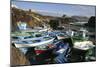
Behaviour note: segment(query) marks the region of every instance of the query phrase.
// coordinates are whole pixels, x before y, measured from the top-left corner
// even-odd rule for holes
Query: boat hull
[[[52,44],[52,43],[54,39],[55,38],[45,41],[36,43],[30,44],[19,44],[15,43],[15,45],[17,48],[26,47],[32,47],[44,45]]]

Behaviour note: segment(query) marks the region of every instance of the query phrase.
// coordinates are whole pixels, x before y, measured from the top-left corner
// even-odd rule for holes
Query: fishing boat
[[[87,50],[92,48],[95,47],[95,46],[92,41],[89,40],[87,35],[88,31],[86,29],[82,28],[80,28],[79,32],[78,30],[77,36],[74,36],[72,37],[74,46],[73,47],[77,49],[83,50]]]
[[[74,48],[76,48],[82,50],[87,50],[92,48],[96,46],[92,43],[94,42],[88,41],[83,41],[81,42],[75,42],[74,44]]]
[[[41,32],[31,31],[22,31],[20,32],[15,32],[11,34],[12,43],[13,42],[21,41],[30,40],[39,39],[45,36],[47,35],[45,35]]]
[[[27,40],[29,39],[25,40],[21,40],[14,43],[17,48],[24,47],[33,47],[43,45],[47,45],[52,43],[54,39],[55,38],[47,37],[40,37],[42,38],[37,38],[31,39]]]

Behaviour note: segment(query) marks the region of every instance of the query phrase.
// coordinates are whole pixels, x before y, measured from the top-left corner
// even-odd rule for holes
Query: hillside
[[[27,23],[28,27],[34,28],[36,26],[41,26],[44,22],[48,22],[48,17],[45,17],[35,12],[32,12],[29,8],[29,11],[24,10],[16,8],[12,7],[14,8],[11,8],[11,22],[12,20],[11,24],[12,30],[17,30],[17,24],[19,21]]]
[[[85,16],[72,16],[72,18],[77,20],[79,22],[88,22],[89,18]]]
[[[62,24],[66,24],[72,22],[83,22],[81,21],[86,22],[88,21],[88,18],[86,17],[78,16],[74,16],[70,17],[65,15],[65,16],[60,17],[52,16],[45,16],[41,14],[40,14],[37,12],[30,10],[32,9],[27,10],[23,10],[18,8],[12,7],[11,10],[11,25],[12,29],[11,27],[12,31],[18,30],[17,24],[19,21],[27,23],[27,27],[32,28],[37,27],[35,26],[43,27],[44,22],[45,24],[49,24],[48,23],[51,19],[55,19],[53,20],[58,19]]]

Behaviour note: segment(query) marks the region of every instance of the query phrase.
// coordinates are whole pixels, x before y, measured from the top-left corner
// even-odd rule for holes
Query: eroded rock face
[[[11,47],[11,66],[22,65],[29,65],[30,63],[29,62],[23,53],[22,53],[16,48],[12,46]]]

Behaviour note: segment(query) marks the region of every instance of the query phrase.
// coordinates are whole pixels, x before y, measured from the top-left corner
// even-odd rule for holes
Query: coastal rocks
[[[11,54],[11,64],[12,66],[21,65],[29,65],[30,63],[29,62],[23,53],[22,53],[16,48],[12,46],[11,47],[11,51],[12,49]]]

